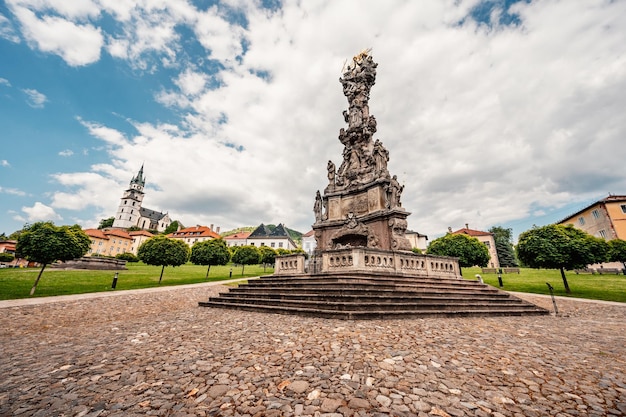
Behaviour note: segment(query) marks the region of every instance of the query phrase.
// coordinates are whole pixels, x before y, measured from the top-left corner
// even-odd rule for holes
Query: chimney
[[[452,229],[449,225],[448,229],[448,233],[452,233]]]
[[[468,224],[469,223],[465,223],[465,228],[468,229],[469,229]]]
[[[211,224],[210,226],[210,230],[213,231],[214,225],[215,224]]]
[[[220,230],[220,227],[217,227],[216,229],[216,233],[219,234]]]

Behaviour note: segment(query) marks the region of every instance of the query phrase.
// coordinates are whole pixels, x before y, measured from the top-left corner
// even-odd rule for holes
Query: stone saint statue
[[[399,184],[397,180],[397,175],[394,175],[390,181],[390,183],[386,186],[386,190],[387,208],[394,208],[402,206],[400,202],[400,197],[404,187]]]
[[[384,175],[387,171],[387,163],[389,160],[389,153],[383,146],[381,141],[377,139],[374,144],[373,153],[374,160],[375,164],[375,172],[379,175]]]
[[[335,184],[336,168],[334,163],[330,160],[329,159],[327,166],[329,185],[334,185]]]
[[[316,199],[314,205],[314,211],[316,223],[322,220],[322,211],[323,205],[321,195],[319,189],[316,194]]]

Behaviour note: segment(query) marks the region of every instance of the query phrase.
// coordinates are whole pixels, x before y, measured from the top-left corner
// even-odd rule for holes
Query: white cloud
[[[48,101],[46,95],[34,89],[25,89],[21,90],[27,95],[27,101],[28,105],[34,108],[43,108],[46,102]]]
[[[390,171],[404,183],[403,206],[413,214],[409,218],[410,228],[431,235],[443,234],[448,226],[484,229],[496,224],[507,225],[532,215],[557,211],[568,204],[626,190],[620,152],[626,128],[622,115],[626,104],[626,29],[623,24],[626,2],[599,2],[594,0],[518,2],[512,11],[519,14],[520,25],[490,27],[472,22],[467,13],[478,1],[364,2],[349,0],[329,2],[283,2],[280,10],[268,11],[251,2],[229,1],[245,19],[244,28],[230,18],[223,4],[199,12],[186,2],[142,2],[99,0],[103,12],[75,12],[71,25],[101,35],[111,56],[128,60],[131,66],[150,70],[165,65],[172,74],[171,84],[155,97],[183,119],[177,126],[148,120],[132,122],[137,134],[125,134],[98,121],[81,121],[91,135],[106,142],[112,161],[97,168],[92,174],[59,174],[54,178],[69,189],[54,195],[53,208],[87,207],[85,201],[113,214],[123,188],[144,161],[148,184],[145,206],[168,211],[186,224],[220,224],[224,228],[280,221],[303,231],[310,228],[315,191],[326,187],[326,161],[341,162],[342,147],[337,138],[347,104],[338,80],[343,62],[364,48],[373,47],[373,57],[379,64],[377,81],[371,92],[370,109],[379,122],[377,135],[390,151]],[[33,28],[54,26],[61,17],[21,17],[29,39],[38,39]],[[105,33],[94,20],[104,12],[116,19],[116,30]],[[58,40],[46,50],[62,55],[68,44]],[[216,59],[219,69],[209,73],[200,62]],[[188,44],[203,45],[202,53],[189,57]],[[90,42],[84,49],[98,52],[102,42]],[[72,12],[55,10],[69,20]]]
[[[72,150],[68,149],[61,151],[58,154],[59,156],[68,157],[73,155],[75,153]]]
[[[123,134],[117,130],[104,126],[98,123],[85,121],[79,118],[78,117],[78,121],[85,127],[86,127],[91,135],[106,142],[111,145],[121,146],[127,143],[127,141]]]
[[[8,188],[0,186],[0,193],[3,193],[11,195],[20,196],[26,196],[27,194],[23,191],[18,189],[12,188]]]
[[[8,87],[12,86],[11,85],[11,84],[8,80],[4,78],[0,78],[0,85],[4,85]]]
[[[3,159],[4,160],[0,160],[0,166],[4,167],[8,167],[11,166],[9,162],[8,161]]]
[[[55,212],[53,208],[46,205],[40,202],[35,202],[32,207],[22,207],[22,210],[26,215],[25,219],[30,222],[45,221],[55,221],[62,220],[62,217]],[[24,217],[19,216],[20,219],[23,219]]]
[[[20,39],[15,30],[12,24],[8,18],[2,14],[0,14],[0,38],[8,40],[14,43],[19,43]]]
[[[82,66],[98,61],[100,57],[100,51],[103,45],[103,39],[100,29],[90,24],[79,24],[67,19],[57,16],[44,15],[40,18],[32,11],[20,5],[14,5],[12,10],[22,26],[22,32],[28,40],[36,45],[40,51],[58,54],[69,66]]]

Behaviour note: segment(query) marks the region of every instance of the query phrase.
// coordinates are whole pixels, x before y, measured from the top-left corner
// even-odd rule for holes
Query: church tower
[[[141,216],[141,208],[143,199],[145,195],[143,191],[146,181],[143,175],[143,164],[135,177],[133,177],[129,184],[129,188],[125,190],[118,208],[113,225],[114,228],[127,228],[138,225],[138,222]]]

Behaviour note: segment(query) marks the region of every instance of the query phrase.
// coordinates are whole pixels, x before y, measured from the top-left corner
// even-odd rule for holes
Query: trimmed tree
[[[243,276],[245,267],[245,265],[258,264],[260,261],[260,252],[257,247],[249,245],[239,246],[235,252],[232,257],[232,262],[238,264],[242,264],[242,271],[241,275]]]
[[[134,263],[139,262],[139,260],[137,256],[132,253],[128,252],[124,252],[124,253],[117,254],[115,257],[116,259],[125,260],[128,262]]]
[[[4,252],[1,252],[0,255],[0,262],[7,262],[7,263],[12,261],[16,258],[10,253]]]
[[[621,239],[615,239],[607,242],[609,247],[609,261],[614,262],[622,262],[624,269],[624,273],[626,276],[626,241]]]
[[[588,265],[604,261],[608,258],[609,248],[607,242],[602,239],[594,237],[585,232],[570,225],[550,225],[541,227],[535,227],[520,234],[518,244],[516,249],[519,260],[525,265],[532,268],[547,268],[560,270],[566,293],[571,293],[564,270],[584,268]]]
[[[276,256],[277,256],[277,252],[273,249],[271,247],[265,246],[261,246],[260,248],[259,246],[260,257],[260,261],[263,265],[264,269],[265,272],[266,268],[266,265],[269,264],[274,265]]]
[[[426,250],[426,254],[433,255],[456,257],[459,259],[459,267],[479,266],[483,267],[487,265],[490,258],[489,252],[486,246],[476,238],[462,234],[448,234],[432,241]]]
[[[24,228],[20,234],[16,246],[16,256],[42,264],[42,267],[30,292],[31,297],[34,294],[43,272],[47,265],[55,261],[67,261],[73,259],[79,258],[86,254],[90,248],[91,242],[90,238],[82,231],[81,227],[77,225],[71,226],[56,226],[51,222],[38,222]]]
[[[164,235],[158,235],[147,240],[139,247],[137,256],[140,260],[149,265],[162,266],[159,281],[160,284],[166,266],[171,266],[176,267],[184,264],[189,260],[190,252],[189,246],[181,240],[168,238]]]
[[[197,265],[208,265],[205,279],[208,279],[211,265],[226,265],[230,260],[231,256],[226,243],[222,238],[218,239],[214,239],[195,243],[192,247],[190,261]]]

